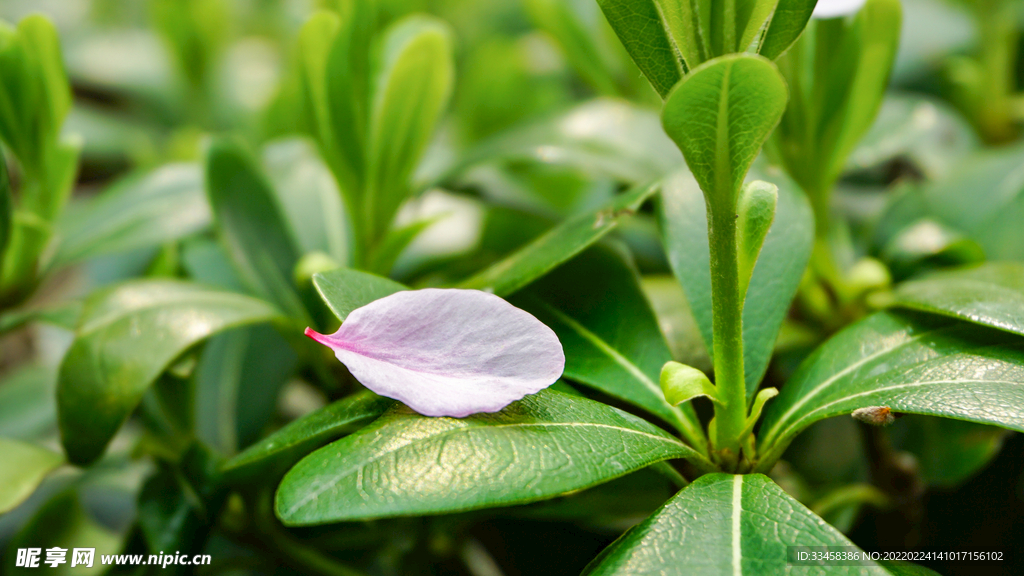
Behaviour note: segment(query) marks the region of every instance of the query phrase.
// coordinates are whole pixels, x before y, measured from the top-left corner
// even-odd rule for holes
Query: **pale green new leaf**
[[[603,404],[582,398],[548,390],[515,402],[499,413],[474,415],[463,419],[422,417],[403,406],[396,406],[369,426],[304,458],[286,476],[277,490],[276,512],[285,524],[295,526],[398,516],[434,514],[526,503],[597,485],[666,459],[698,457],[695,452],[671,436],[643,420]]]
[[[219,291],[180,281],[146,280],[126,283],[93,295],[83,310],[76,336],[61,365],[57,394],[60,427],[64,446],[70,461],[77,464],[87,464],[97,459],[153,382],[176,358],[193,345],[214,334],[233,327],[266,322],[280,317],[280,313],[266,302],[235,293]]]
[[[1024,341],[1019,336],[944,317],[906,313],[884,312],[870,316],[840,332],[808,358],[782,389],[780,396],[769,404],[759,434],[760,454],[766,454],[758,468],[768,468],[796,435],[811,424],[824,418],[845,414],[864,407],[886,407],[897,413],[904,412],[940,416],[994,425],[1024,432]]]
[[[411,16],[395,24],[385,32],[381,52],[373,74],[373,95],[367,143],[367,171],[364,213],[352,217],[366,219],[369,227],[367,237],[373,243],[379,241],[391,223],[400,205],[411,192],[410,178],[432,136],[453,89],[454,73],[451,32],[443,21],[424,16]]]
[[[840,532],[786,493],[770,479],[760,474],[746,475],[707,474],[681,491],[645,521],[628,531],[592,562],[584,572],[584,576],[760,576],[765,574],[822,573],[841,575],[889,575],[893,572],[869,561],[862,566],[797,567],[789,564],[788,546],[842,546],[856,549],[855,545]]]
[[[1005,262],[984,264],[973,268],[938,272],[921,279],[900,284],[895,291],[895,304],[901,307],[950,316],[1024,336],[1024,264]]]
[[[0,461],[4,462],[0,470],[0,515],[13,509],[32,494],[45,476],[65,461],[61,455],[36,445],[8,438],[0,438]]]
[[[667,98],[662,117],[665,130],[680,148],[691,170],[712,206],[735,206],[737,195],[751,164],[760,151],[761,147],[781,118],[787,102],[787,88],[779,72],[771,62],[764,58],[752,55],[732,55],[717,58],[692,71]]]

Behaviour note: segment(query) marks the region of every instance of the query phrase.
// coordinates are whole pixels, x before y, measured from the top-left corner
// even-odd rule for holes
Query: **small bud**
[[[890,407],[884,406],[873,406],[856,409],[851,413],[852,417],[862,422],[877,426],[888,426],[894,422],[895,417]]]

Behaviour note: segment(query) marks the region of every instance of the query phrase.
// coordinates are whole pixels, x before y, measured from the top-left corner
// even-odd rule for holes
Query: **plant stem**
[[[717,202],[717,206],[709,203],[708,213],[710,244],[710,260],[713,303],[713,347],[715,379],[721,405],[715,404],[716,431],[714,441],[716,450],[728,450],[732,453],[726,460],[736,459],[740,453],[739,437],[744,428],[746,416],[746,391],[744,373],[742,319],[744,297],[740,292],[735,197],[729,202]]]

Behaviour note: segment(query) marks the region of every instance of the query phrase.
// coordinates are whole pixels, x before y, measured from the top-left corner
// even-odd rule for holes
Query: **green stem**
[[[718,202],[718,206],[709,205],[710,264],[713,300],[713,344],[716,387],[721,404],[715,403],[716,428],[714,441],[716,449],[732,451],[727,460],[738,458],[740,446],[739,439],[744,428],[746,416],[746,389],[744,375],[742,318],[744,297],[740,292],[735,199],[730,202]]]

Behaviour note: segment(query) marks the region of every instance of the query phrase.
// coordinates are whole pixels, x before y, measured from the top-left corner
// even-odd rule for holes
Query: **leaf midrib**
[[[417,438],[392,450],[382,452],[378,455],[354,465],[335,475],[328,481],[323,483],[320,489],[312,491],[301,500],[290,507],[283,515],[289,516],[337,484],[340,479],[351,475],[391,454],[396,454],[406,449],[425,442],[439,440],[459,433],[480,430],[495,430],[504,428],[585,427],[611,429],[626,433],[649,438],[671,445],[680,450],[682,454],[697,453],[683,443],[669,437],[652,434],[632,429],[607,424],[572,422],[563,422],[559,423],[519,423],[495,425],[478,424],[459,427],[434,435]]]

